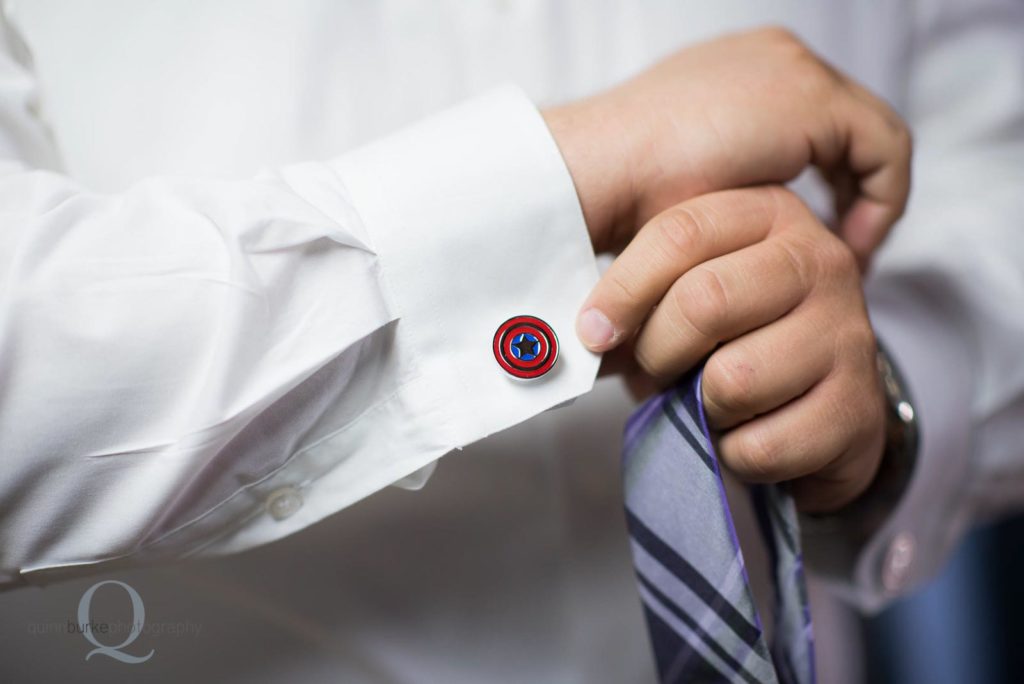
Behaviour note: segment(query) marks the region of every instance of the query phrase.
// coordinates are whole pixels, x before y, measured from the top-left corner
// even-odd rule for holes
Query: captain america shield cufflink
[[[500,325],[493,337],[493,350],[495,358],[503,370],[516,378],[529,379],[539,378],[549,372],[554,366],[558,356],[558,341],[553,329],[541,319],[531,316],[521,315],[509,319]]]

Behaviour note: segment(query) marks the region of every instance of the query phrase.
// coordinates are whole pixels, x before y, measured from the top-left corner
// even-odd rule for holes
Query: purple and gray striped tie
[[[752,489],[754,508],[772,563],[775,585],[775,643],[768,647],[750,587],[701,402],[701,375],[697,371],[675,388],[647,402],[632,416],[626,428],[623,464],[627,521],[638,584],[661,682],[731,682],[809,684],[814,681],[813,643],[795,507],[783,486],[759,486]]]

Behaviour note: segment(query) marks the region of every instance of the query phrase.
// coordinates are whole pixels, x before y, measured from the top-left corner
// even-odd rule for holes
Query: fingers
[[[663,300],[645,323],[636,340],[636,356],[641,367],[656,380],[666,383],[688,370],[718,345],[774,321],[788,312],[804,299],[811,285],[809,276],[783,238],[758,243],[728,255],[711,260],[688,271],[672,284]]]
[[[860,280],[851,250],[822,226],[796,197],[784,190],[764,187],[712,193],[654,218],[605,274],[589,298],[577,326],[584,337],[587,315],[600,312],[610,330],[601,343],[606,350],[624,343],[608,360],[609,367],[643,381],[630,386],[639,396],[654,390],[649,381],[669,381],[710,353],[702,387],[710,426],[725,431],[718,443],[723,464],[748,481],[776,482],[814,475],[816,485],[800,495],[798,504],[814,511],[843,504],[862,490],[876,469],[884,425],[881,394],[874,366],[875,343],[861,294]],[[629,355],[636,359],[639,375],[629,368]]]
[[[884,420],[880,397],[877,391],[856,392],[851,390],[862,381],[850,374],[831,376],[813,387],[809,392],[776,410],[745,423],[725,433],[719,440],[719,456],[725,464],[744,480],[754,482],[774,482],[793,479],[820,471],[849,451],[862,449],[880,431],[876,429]]]
[[[846,210],[840,217],[839,234],[855,254],[863,267],[905,209],[910,187],[912,143],[909,130],[900,117],[885,103],[854,82],[844,78],[839,93],[832,102],[832,113],[846,156],[839,161],[856,180],[856,191]],[[843,192],[844,188],[836,188],[837,196]]]
[[[829,338],[828,322],[820,320],[816,311],[802,307],[791,315],[730,342],[715,352],[704,365],[702,387],[704,405],[709,424],[715,430],[728,429],[768,412],[802,395],[833,370],[834,354],[833,345],[821,343]]]
[[[594,351],[607,351],[634,334],[655,306],[679,277],[697,265],[760,241],[771,231],[778,214],[778,205],[773,188],[722,191],[687,201],[656,216],[644,226],[602,277],[583,306],[577,321],[577,333],[584,344]]]
[[[864,449],[853,448],[848,450],[820,471],[790,482],[790,490],[799,509],[811,513],[822,513],[836,510],[853,500],[868,487],[877,471],[883,450],[884,438],[881,433],[874,442],[868,442]]]

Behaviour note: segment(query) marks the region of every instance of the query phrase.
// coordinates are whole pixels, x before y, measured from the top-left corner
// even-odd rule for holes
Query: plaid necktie
[[[626,428],[623,465],[627,521],[638,584],[661,682],[729,682],[809,684],[814,681],[813,642],[794,503],[782,486],[760,486],[752,489],[754,508],[770,556],[775,582],[775,638],[771,649],[767,645],[748,580],[701,402],[701,374],[695,372],[676,388],[647,402],[632,416]]]

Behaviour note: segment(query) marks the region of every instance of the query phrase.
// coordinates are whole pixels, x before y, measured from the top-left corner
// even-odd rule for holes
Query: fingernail
[[[593,351],[602,351],[608,347],[615,337],[615,331],[611,322],[605,314],[596,308],[589,308],[580,315],[577,322],[577,333],[583,343]]]

